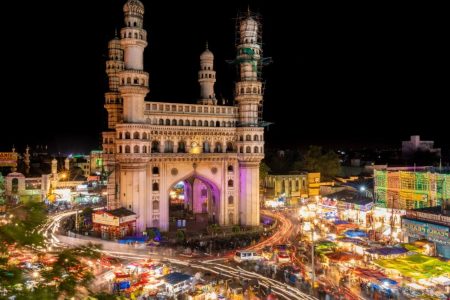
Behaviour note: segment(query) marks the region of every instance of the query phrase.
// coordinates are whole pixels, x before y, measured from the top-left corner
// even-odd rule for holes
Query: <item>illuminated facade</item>
[[[265,179],[263,184],[264,188],[269,189],[268,197],[279,197],[283,195],[286,197],[292,197],[307,198],[313,196],[318,196],[320,188],[320,173],[315,172],[315,173],[294,174],[278,175],[267,175]]]
[[[450,199],[450,174],[433,173],[422,171],[409,171],[405,170],[387,169],[389,170],[374,171],[374,188],[376,203],[377,206],[399,209],[409,209],[438,206],[443,204]]]
[[[198,104],[155,102],[146,102],[145,98],[149,90],[149,74],[143,70],[143,53],[147,43],[147,33],[143,28],[144,5],[139,0],[129,0],[124,6],[125,26],[109,44],[109,59],[106,64],[110,90],[105,94],[109,131],[103,133],[104,164],[110,173],[108,187],[108,209],[123,207],[137,213],[136,231],[141,232],[149,227],[157,227],[163,231],[169,230],[169,192],[178,182],[184,182],[186,209],[206,206],[210,220],[221,225],[238,224],[256,226],[260,224],[259,203],[259,165],[264,155],[264,133],[261,119],[263,95],[263,87],[260,77],[262,61],[261,27],[257,17],[250,14],[238,18],[237,51],[236,63],[239,73],[235,94],[236,106],[218,105],[214,92],[215,74],[213,63],[214,56],[208,48],[200,56],[199,84],[201,92]]]

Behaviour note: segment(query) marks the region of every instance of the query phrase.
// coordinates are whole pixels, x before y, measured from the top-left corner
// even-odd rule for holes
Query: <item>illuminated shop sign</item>
[[[402,219],[402,226],[407,232],[408,236],[418,238],[425,238],[431,241],[450,245],[449,234],[450,230],[449,227],[417,221],[406,219]]]

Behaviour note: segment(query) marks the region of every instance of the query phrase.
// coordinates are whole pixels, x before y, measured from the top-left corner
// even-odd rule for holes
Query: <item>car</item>
[[[278,263],[287,263],[291,262],[291,259],[288,253],[286,252],[278,252],[276,256],[276,259]]]

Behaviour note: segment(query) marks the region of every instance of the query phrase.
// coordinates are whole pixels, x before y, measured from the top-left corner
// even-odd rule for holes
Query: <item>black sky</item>
[[[272,56],[274,63],[265,69],[266,89],[264,116],[267,121],[274,122],[267,135],[268,145],[316,144],[346,146],[365,145],[399,145],[412,134],[420,134],[426,139],[435,139],[439,145],[450,147],[448,136],[448,110],[444,106],[449,99],[448,86],[448,32],[443,7],[381,4],[313,6],[307,1],[297,3],[295,9],[286,1],[181,1],[143,1],[146,7],[145,22],[149,43],[145,53],[145,65],[150,74],[150,92],[148,100],[195,103],[199,91],[197,82],[198,58],[207,39],[215,57],[217,75],[216,94],[231,100],[235,70],[224,61],[234,57],[234,18],[238,10],[249,7],[260,12],[264,19],[264,56]],[[115,27],[122,27],[122,7],[124,0],[33,1],[18,8],[16,2],[5,3],[6,23],[3,27],[4,71],[3,89],[11,91],[11,96],[2,95],[3,107],[0,122],[3,134],[0,149],[4,150],[14,143],[20,147],[26,144],[50,144],[54,151],[78,152],[98,147],[100,132],[106,127],[106,114],[103,107],[106,76],[104,69],[108,40],[113,37]]]

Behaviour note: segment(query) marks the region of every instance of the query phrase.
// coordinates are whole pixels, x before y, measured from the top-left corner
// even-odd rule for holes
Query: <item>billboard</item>
[[[0,152],[0,167],[13,167],[17,166],[17,164],[18,154],[15,152]]]

